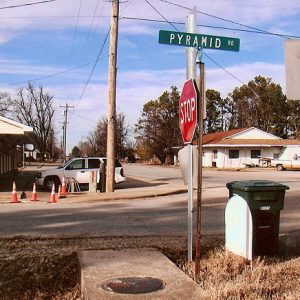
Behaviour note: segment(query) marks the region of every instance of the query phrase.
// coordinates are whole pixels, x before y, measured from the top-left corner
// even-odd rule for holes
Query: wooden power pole
[[[74,108],[74,106],[71,106],[66,103],[66,105],[62,105],[59,107],[65,108],[64,115],[63,135],[63,148],[64,156],[63,154],[64,162],[66,161],[67,151],[67,132],[68,114],[68,109],[70,108]]]
[[[106,184],[106,192],[114,192],[115,170],[115,161],[116,151],[115,149],[116,141],[116,79],[117,50],[118,34],[119,8],[119,0],[111,0],[112,4],[111,27],[110,37],[109,58],[109,66],[108,89],[108,116],[107,139],[107,161]]]

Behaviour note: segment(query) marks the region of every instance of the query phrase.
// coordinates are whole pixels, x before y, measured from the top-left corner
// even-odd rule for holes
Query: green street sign
[[[198,34],[183,32],[170,31],[160,30],[159,33],[159,43],[162,44],[174,45],[187,47],[202,48],[206,48],[211,49],[233,51],[239,51],[240,43],[240,39],[236,38],[217,36]]]

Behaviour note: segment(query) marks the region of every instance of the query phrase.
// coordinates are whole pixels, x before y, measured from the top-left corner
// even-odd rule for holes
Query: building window
[[[239,157],[239,150],[229,150],[229,159],[238,159]]]
[[[251,158],[253,159],[262,157],[261,156],[261,150],[251,150]]]
[[[218,150],[213,150],[213,159],[217,159],[218,154]]]

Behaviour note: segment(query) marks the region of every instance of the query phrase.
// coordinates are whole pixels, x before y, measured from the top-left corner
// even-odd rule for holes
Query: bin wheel
[[[282,164],[280,164],[276,166],[277,170],[279,171],[283,171],[284,169]]]

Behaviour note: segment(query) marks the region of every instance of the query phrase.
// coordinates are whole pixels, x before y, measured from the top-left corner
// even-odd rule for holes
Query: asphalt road
[[[186,235],[187,215],[187,195],[185,193],[170,196],[129,200],[120,200],[108,202],[84,203],[67,204],[62,202],[52,205],[42,202],[37,203],[7,204],[0,204],[0,236],[23,235],[59,235],[76,236],[80,235],[97,236],[152,235]],[[300,226],[300,186],[299,182],[300,172],[279,172],[271,170],[263,171],[259,169],[246,172],[232,172],[204,170],[203,186],[202,229],[202,234],[219,233],[224,233],[224,210],[229,195],[225,183],[235,180],[262,179],[275,180],[290,186],[290,190],[286,194],[285,207],[281,214],[281,232],[299,230]],[[154,188],[160,184],[183,184],[179,169],[172,167],[168,168],[153,166],[124,165],[126,176],[138,178],[138,181],[130,180],[127,185],[133,184],[138,185],[146,183]]]

